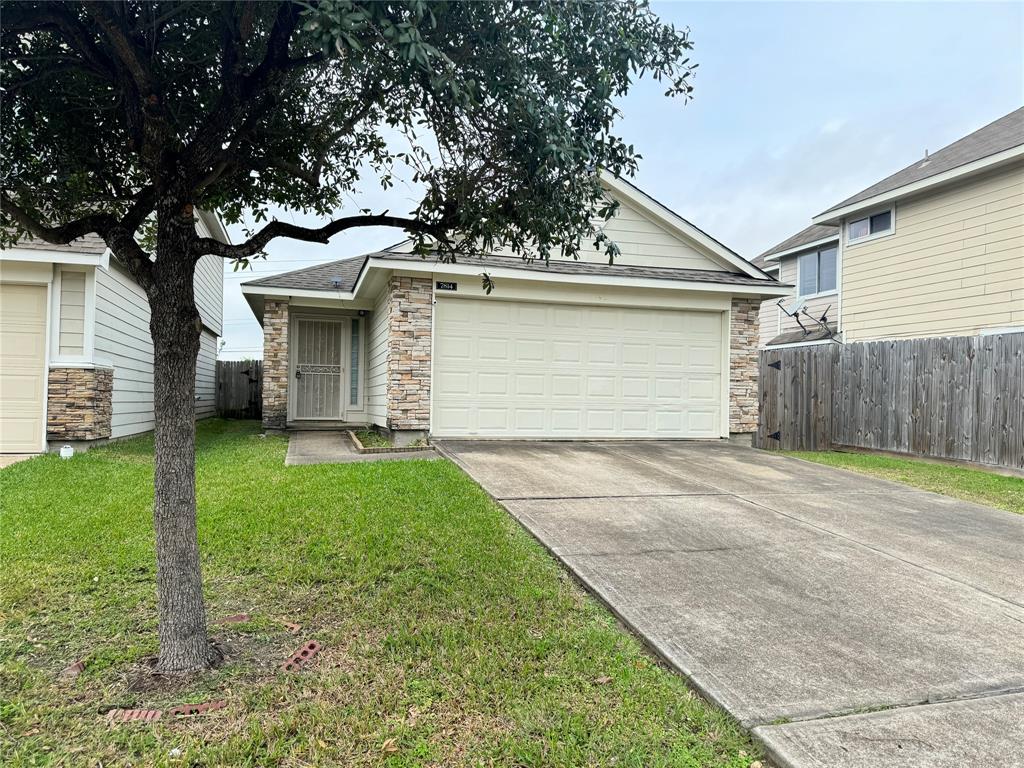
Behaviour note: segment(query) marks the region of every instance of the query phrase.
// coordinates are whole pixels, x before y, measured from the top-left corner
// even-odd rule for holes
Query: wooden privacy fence
[[[835,447],[860,447],[1024,469],[1024,333],[818,345],[760,352],[760,421],[755,443],[760,448],[787,450],[825,450]]]
[[[218,415],[225,418],[254,419],[261,417],[262,389],[262,361],[256,360],[230,361],[217,360],[216,365],[216,406]]]

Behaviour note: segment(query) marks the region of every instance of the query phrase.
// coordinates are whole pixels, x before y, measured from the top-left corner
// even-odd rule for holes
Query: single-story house
[[[0,252],[0,453],[34,454],[67,444],[86,446],[151,430],[154,426],[153,393],[153,354],[149,328],[150,312],[146,294],[97,235],[90,235],[63,246],[28,239]],[[196,413],[198,418],[215,415],[215,359],[223,322],[223,261],[218,257],[206,256],[196,264],[195,297],[203,323],[196,379]],[[196,220],[200,234],[228,241],[226,232],[216,216],[204,213]]]
[[[622,250],[613,266],[600,251],[585,261],[528,261],[507,255],[467,256],[452,265],[410,253],[403,246],[243,283],[242,291],[264,331],[263,417],[266,428],[278,429],[313,424],[370,424],[392,431],[399,442],[421,436],[496,438],[720,438],[757,429],[758,310],[763,299],[785,295],[790,289],[672,211],[624,181],[607,177],[602,184],[621,209],[605,230]],[[487,295],[480,279],[486,271],[497,287]]]
[[[848,343],[884,339],[1024,332],[1024,111],[1023,107],[926,156],[814,217],[811,226],[764,252],[754,263],[784,282],[796,284],[796,296],[783,302],[766,301],[761,308],[761,342],[763,346],[828,343],[831,336]],[[782,311],[799,308],[799,320]]]

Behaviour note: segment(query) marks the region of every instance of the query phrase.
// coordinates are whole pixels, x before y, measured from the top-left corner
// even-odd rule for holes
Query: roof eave
[[[485,272],[493,278],[568,284],[698,291],[751,295],[784,296],[790,293],[792,286],[781,284],[770,278],[764,282],[768,285],[724,283],[716,283],[677,279],[544,272],[497,266],[470,265],[457,263],[441,264],[369,257],[367,266],[353,290],[354,295],[358,295],[365,274],[371,269],[390,269],[411,272],[422,272],[472,276],[480,276]]]
[[[839,225],[842,219],[858,212],[892,202],[902,197],[961,179],[988,170],[1024,157],[1024,143],[1003,151],[894,189],[848,205],[839,205],[812,218],[813,224],[826,225]]]
[[[777,261],[787,256],[793,255],[834,242],[838,243],[839,237],[838,233],[835,235],[799,245],[791,248],[766,255],[764,257],[766,261]]]

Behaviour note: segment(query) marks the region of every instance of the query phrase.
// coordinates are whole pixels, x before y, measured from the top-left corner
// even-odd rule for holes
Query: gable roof
[[[282,288],[290,288],[300,290],[316,290],[336,292],[351,292],[369,255],[361,255],[304,268],[292,271],[243,282],[243,285]],[[336,277],[339,285],[334,285]]]
[[[632,183],[622,178],[602,173],[600,179],[603,185],[615,195],[635,206],[666,227],[678,237],[693,241],[724,263],[743,273],[755,278],[773,279],[758,267],[651,196]]]
[[[1013,150],[1024,147],[1024,106],[889,176],[828,209],[813,219],[816,223],[823,223],[846,209],[856,210],[858,204],[872,205],[878,199],[912,185],[917,185],[912,191],[927,185],[928,179],[938,183],[946,179],[938,177],[950,174],[958,169],[971,170],[968,166],[989,159],[995,163],[1004,154],[1018,155]]]
[[[838,240],[839,234],[839,228],[831,225],[812,225],[770,248],[756,258],[763,262],[780,258],[783,255],[795,252],[814,245],[823,245],[832,240]]]

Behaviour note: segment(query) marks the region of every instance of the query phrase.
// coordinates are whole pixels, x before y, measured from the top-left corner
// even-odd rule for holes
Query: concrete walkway
[[[535,443],[447,441],[440,447],[497,499],[667,661],[754,732],[780,766],[901,766],[926,768],[1024,766],[1024,517],[781,456],[718,443],[672,442],[616,443]]]
[[[319,431],[294,431],[289,433],[289,442],[285,462],[286,466],[310,464],[368,462],[384,460],[423,459],[437,459],[436,451],[428,450],[411,452],[377,453],[362,454],[356,451],[347,435],[341,431],[317,430]]]

